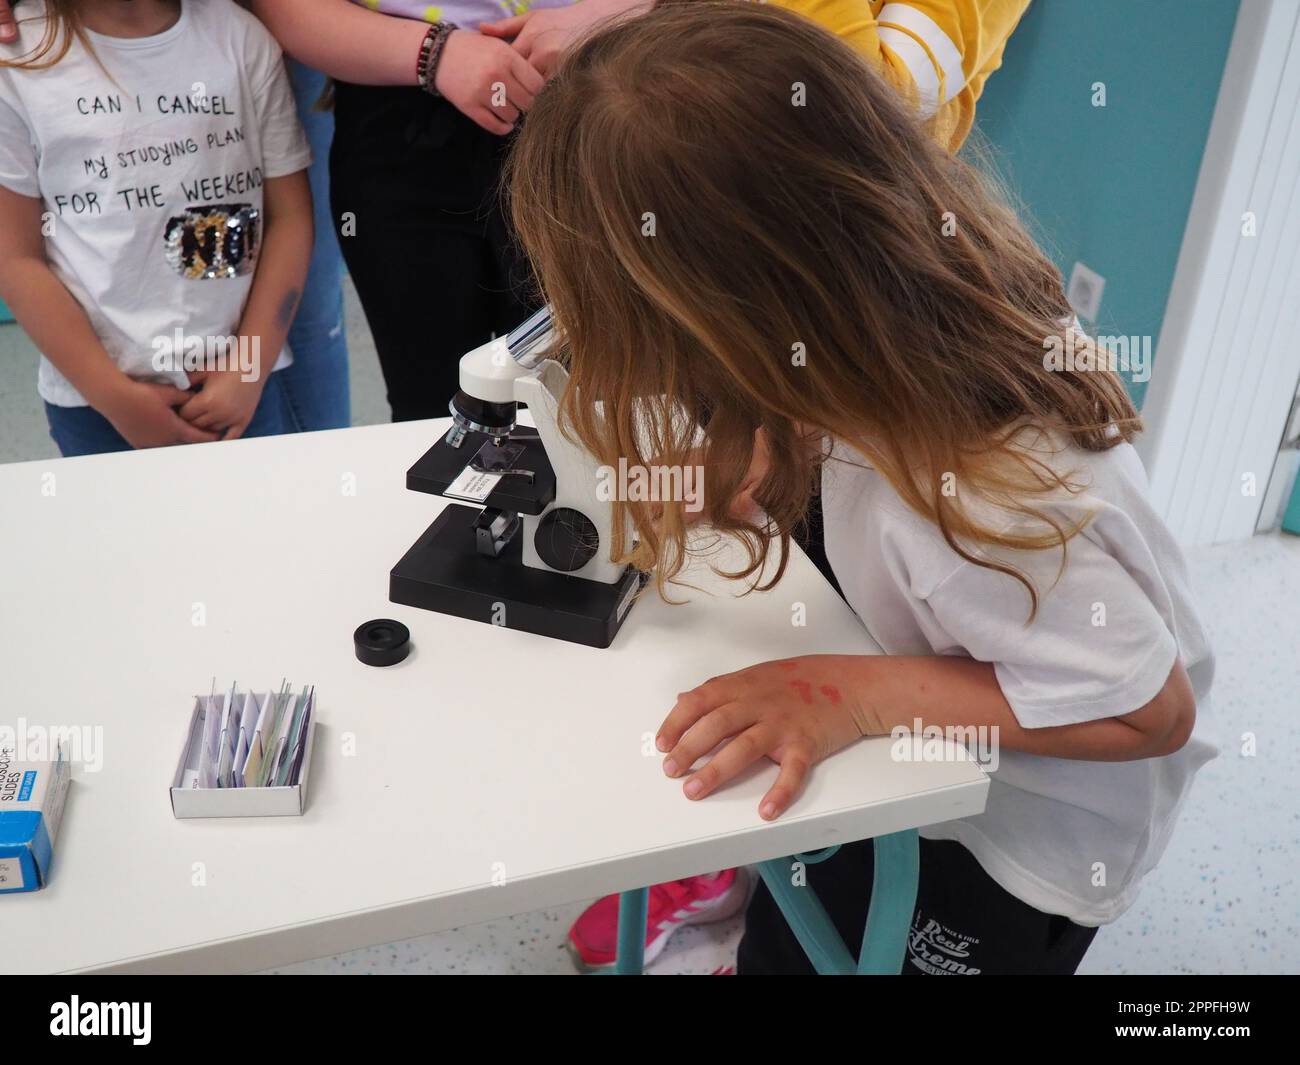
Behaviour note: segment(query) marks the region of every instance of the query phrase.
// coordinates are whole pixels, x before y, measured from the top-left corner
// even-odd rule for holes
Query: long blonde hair
[[[1012,427],[1025,422],[1056,428],[1081,448],[1101,451],[1131,437],[1141,425],[1119,377],[1108,371],[1047,369],[1043,353],[1053,337],[1078,349],[1087,338],[1065,339],[1072,317],[1058,272],[978,172],[934,144],[897,94],[846,45],[800,16],[765,5],[688,0],[603,29],[573,51],[530,111],[510,157],[506,183],[516,229],[557,321],[572,382],[562,408],[565,429],[607,465],[691,465],[698,425],[708,425],[703,517],[746,544],[749,563],[732,577],[762,575],[773,542],[781,554],[769,587],[784,571],[791,533],[804,518],[823,455],[808,442],[828,434],[854,447],[963,557],[1020,579],[1037,609],[1037,591],[1015,565],[978,551],[978,544],[1025,550],[1062,546],[1083,524],[1064,524],[1041,506],[1048,493],[1078,488],[1014,443]],[[687,558],[684,506],[618,500],[612,554],[656,574],[661,592]],[[761,427],[770,446],[770,471],[754,494],[771,522],[765,526],[730,513]],[[1031,521],[990,522],[988,505]],[[626,515],[636,532],[622,535]]]

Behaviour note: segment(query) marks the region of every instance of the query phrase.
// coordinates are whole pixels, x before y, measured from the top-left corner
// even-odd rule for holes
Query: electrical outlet
[[[1068,302],[1080,318],[1089,322],[1096,322],[1099,316],[1102,297],[1106,279],[1081,262],[1074,262],[1066,291]]]

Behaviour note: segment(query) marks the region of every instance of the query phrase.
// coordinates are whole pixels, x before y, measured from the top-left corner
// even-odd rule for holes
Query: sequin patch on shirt
[[[251,274],[255,266],[260,240],[260,210],[248,204],[214,204],[191,207],[182,215],[173,217],[167,222],[164,233],[165,254],[168,262],[176,272],[189,279],[225,279]]]

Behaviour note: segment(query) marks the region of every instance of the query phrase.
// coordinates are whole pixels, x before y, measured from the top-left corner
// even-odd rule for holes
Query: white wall
[[[1247,537],[1253,533],[1300,374],[1300,126],[1300,5],[1293,0],[1243,0],[1154,361],[1154,372],[1143,410],[1149,428],[1139,445],[1149,470],[1155,502],[1183,544],[1206,544]],[[1254,234],[1244,233],[1246,214],[1253,215]]]

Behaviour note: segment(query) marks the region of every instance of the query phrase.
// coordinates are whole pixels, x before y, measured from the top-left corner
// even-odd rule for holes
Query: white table
[[[776,591],[742,598],[707,572],[688,606],[639,601],[611,649],[596,650],[388,603],[387,572],[442,507],[441,499],[404,490],[404,471],[447,427],[436,421],[0,467],[0,724],[88,726],[103,752],[100,772],[77,771],[47,889],[0,898],[6,960],[11,971],[251,971],[666,880],[979,813],[988,782],[974,762],[896,763],[884,738],[858,744],[816,768],[806,793],[780,821],[764,824],[755,809],[776,768],[766,764],[717,796],[691,804],[662,772],[650,739],[678,692],[713,675],[772,658],[812,652],[869,653],[875,649],[857,620],[800,553]],[[175,820],[166,795],[195,693],[234,680],[261,690],[286,676],[318,685],[319,721],[306,814],[288,818]],[[377,670],[355,660],[350,639],[359,622],[387,615],[407,623],[416,649],[404,664]],[[790,624],[794,603],[804,603],[805,627]]]

